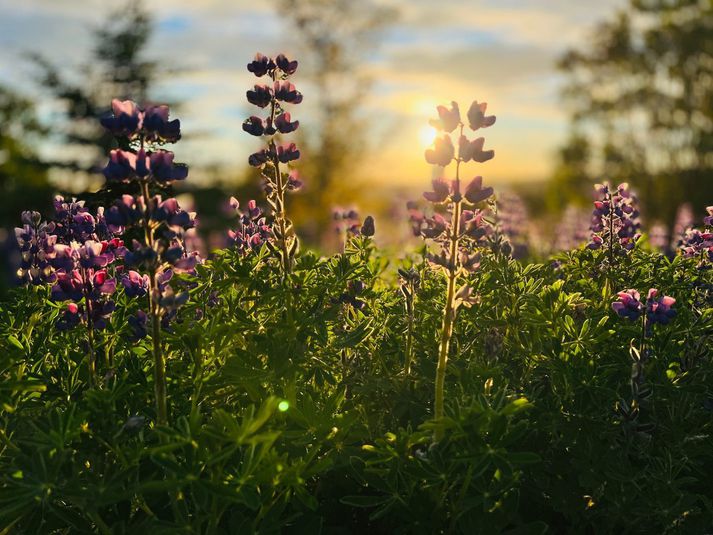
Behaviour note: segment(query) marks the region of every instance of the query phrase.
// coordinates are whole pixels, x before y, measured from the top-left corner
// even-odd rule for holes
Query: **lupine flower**
[[[464,163],[472,160],[476,162],[483,163],[493,158],[494,154],[494,150],[483,151],[483,148],[485,139],[482,137],[476,139],[470,142],[464,135],[459,138],[459,157]]]
[[[248,90],[246,93],[247,101],[263,109],[271,103],[273,96],[272,89],[266,85],[255,84],[253,90]]]
[[[272,81],[272,87],[265,85],[255,85],[253,90],[247,91],[247,98],[249,102],[263,108],[270,106],[270,116],[264,119],[255,116],[251,117],[244,123],[243,128],[252,135],[264,135],[269,136],[266,147],[250,155],[247,161],[250,165],[261,169],[261,175],[264,181],[263,188],[268,198],[268,202],[276,211],[274,215],[275,224],[269,227],[275,235],[276,247],[272,249],[280,258],[280,263],[284,275],[288,274],[291,268],[292,260],[298,248],[297,238],[294,232],[291,221],[286,217],[284,196],[286,191],[291,191],[301,188],[302,182],[291,170],[283,171],[280,166],[299,159],[300,152],[294,143],[277,144],[274,135],[291,133],[299,127],[299,121],[293,121],[289,112],[285,110],[285,104],[300,104],[303,99],[302,95],[287,78],[296,72],[299,62],[290,60],[283,54],[279,54],[274,61],[259,54],[252,63],[248,65],[248,70],[259,76],[268,73]],[[241,243],[240,247],[252,248],[247,240],[254,240],[254,246],[265,241],[260,232],[252,232],[248,238],[240,228],[232,232],[231,240]],[[245,221],[245,229],[251,229],[257,223]],[[265,228],[264,224],[257,225]]]
[[[56,323],[56,328],[61,331],[69,330],[74,328],[81,323],[81,316],[79,312],[79,306],[75,303],[69,302],[62,314]]]
[[[275,59],[275,63],[280,70],[287,75],[291,75],[295,73],[298,67],[298,60],[290,60],[283,54],[279,54]]]
[[[175,198],[169,198],[162,202],[160,196],[156,196],[156,202],[157,208],[152,214],[152,220],[158,223],[165,222],[169,227],[173,228],[177,227],[181,229],[186,230],[195,226],[195,218],[196,214],[193,212],[187,212],[181,209],[178,202]]]
[[[474,132],[480,128],[485,128],[493,125],[496,120],[496,116],[484,116],[487,108],[487,103],[479,103],[475,100],[470,107],[467,115],[469,123],[469,126]]]
[[[113,135],[119,137],[125,137],[131,140],[141,137],[148,141],[174,143],[180,139],[180,123],[178,119],[169,121],[169,108],[165,105],[149,106],[144,110],[139,108],[134,101],[121,101],[115,98],[112,102],[112,116],[104,117],[100,119],[101,124]]]
[[[239,210],[239,202],[232,196],[230,200],[230,205],[238,215],[237,227],[228,231],[229,244],[244,255],[257,250],[272,239],[272,228],[267,224],[262,212],[254,200],[250,200],[247,205],[247,209],[244,212]]]
[[[285,134],[290,133],[296,130],[299,126],[299,121],[290,122],[291,117],[289,112],[284,112],[276,117],[275,122],[275,126],[279,132]]]
[[[292,83],[287,81],[276,81],[274,84],[274,96],[276,100],[294,104],[298,104],[302,102],[303,98],[302,94],[298,91]]]
[[[135,198],[131,195],[125,194],[108,209],[105,213],[105,220],[109,230],[115,233],[121,233],[125,227],[131,226],[140,221],[143,216]]]
[[[111,104],[113,116],[100,118],[100,124],[115,136],[128,137],[134,136],[140,127],[141,119],[140,111],[135,102],[129,100],[125,101],[121,101],[117,99],[113,99]]]
[[[644,307],[640,300],[640,295],[638,291],[634,289],[629,289],[629,290],[618,292],[618,300],[612,303],[612,308],[621,318],[627,318],[632,321],[636,321],[641,317]]]
[[[184,164],[173,164],[174,153],[162,150],[148,154],[142,149],[136,154],[119,149],[110,151],[110,160],[104,170],[104,176],[109,181],[127,182],[133,179],[138,179],[142,180],[151,177],[160,182],[167,183],[176,180],[182,180],[187,177],[188,169]]]
[[[367,216],[365,219],[363,224],[360,230],[361,235],[367,237],[372,237],[375,233],[375,222],[373,216]]]
[[[270,58],[260,53],[257,53],[254,60],[247,65],[247,69],[258,77],[262,77],[263,76],[275,68],[275,62]]]
[[[15,228],[15,236],[20,252],[20,266],[16,274],[22,282],[36,284],[51,283],[56,280],[53,264],[56,255],[55,248],[57,236],[52,234],[55,229],[55,223],[42,222],[40,212],[24,211],[22,217],[23,227]]]
[[[333,219],[336,223],[335,226],[335,230],[338,235],[344,234],[347,237],[354,237],[359,235],[362,224],[358,212],[354,209],[347,209],[347,210],[337,207],[335,207],[332,212]]]
[[[668,324],[672,318],[676,317],[676,312],[672,307],[676,301],[674,298],[667,296],[658,297],[658,290],[652,287],[648,292],[646,304],[646,314],[649,327],[650,326],[657,323],[664,325]]]
[[[594,201],[594,208],[590,228],[592,233],[590,242],[587,247],[595,250],[604,247],[608,248],[611,262],[614,254],[624,254],[633,249],[640,236],[640,224],[636,198],[629,190],[628,184],[623,183],[618,186],[616,192],[611,192],[611,186],[607,183],[594,186],[600,198]]]
[[[446,167],[454,158],[454,147],[449,136],[444,136],[435,139],[433,149],[427,149],[425,153],[425,157],[428,163],[442,167]]]
[[[461,118],[458,103],[453,101],[450,109],[441,105],[437,106],[437,112],[440,119],[428,121],[436,129],[449,133],[456,129],[461,122]]]
[[[477,204],[489,198],[493,193],[493,187],[487,187],[483,188],[482,183],[482,176],[475,176],[466,188],[465,195],[465,199],[472,204]]]
[[[706,209],[708,215],[704,217],[703,222],[705,226],[713,226],[713,206],[707,206]]]
[[[130,269],[126,274],[122,276],[120,280],[125,290],[126,295],[129,297],[140,297],[147,294],[149,287],[149,279],[148,275],[143,275]]]
[[[143,128],[146,134],[147,141],[154,141],[170,143],[174,143],[179,140],[181,136],[180,129],[180,120],[176,119],[169,122],[169,107],[165,105],[148,106],[144,112],[143,123]]]
[[[251,116],[243,122],[242,127],[244,131],[254,136],[262,136],[265,132],[265,127],[261,118],[256,116]]]
[[[289,144],[280,145],[276,147],[276,151],[277,159],[282,163],[287,163],[299,159],[300,155],[300,151],[296,147],[295,143],[287,143]]]

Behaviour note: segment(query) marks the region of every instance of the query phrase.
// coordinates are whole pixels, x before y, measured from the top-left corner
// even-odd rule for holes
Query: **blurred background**
[[[486,101],[499,121],[487,134],[487,147],[496,149],[496,158],[476,170],[503,200],[503,218],[524,236],[522,242],[543,252],[579,245],[587,231],[593,183],[604,181],[631,183],[641,199],[644,225],[664,243],[675,239],[681,225],[699,224],[706,205],[713,204],[713,0],[601,0],[592,3],[567,0],[201,0],[133,0],[122,3],[93,0],[0,0],[0,226],[8,230],[17,225],[22,209],[39,209],[48,214],[54,193],[83,196],[102,187],[101,171],[112,140],[104,135],[96,118],[107,111],[112,97],[171,104],[172,116],[181,118],[184,137],[175,147],[177,160],[191,165],[189,179],[176,191],[199,212],[202,232],[212,246],[218,246],[224,222],[221,207],[229,197],[262,199],[258,177],[246,162],[261,142],[242,131],[242,120],[254,112],[244,96],[256,79],[244,68],[257,51],[271,55],[282,52],[301,61],[294,81],[306,99],[292,111],[301,124],[297,140],[303,155],[298,165],[306,187],[288,200],[299,234],[307,244],[325,251],[335,249],[333,208],[352,208],[377,216],[377,238],[384,245],[401,242],[409,235],[405,201],[419,198],[435,172],[422,156],[436,133],[428,125],[437,105],[458,101],[465,110],[473,100]]]

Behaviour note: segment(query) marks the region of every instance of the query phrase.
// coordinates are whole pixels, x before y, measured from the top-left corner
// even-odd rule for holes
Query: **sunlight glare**
[[[420,142],[423,147],[428,147],[432,145],[437,135],[436,129],[431,126],[423,126],[419,131],[419,136]]]

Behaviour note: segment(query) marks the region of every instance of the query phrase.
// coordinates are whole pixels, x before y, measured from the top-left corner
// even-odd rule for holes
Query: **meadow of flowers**
[[[675,251],[666,254],[650,249],[641,225],[637,200],[627,185],[597,184],[588,243],[540,262],[528,259],[517,239],[517,219],[479,173],[495,155],[479,134],[497,123],[484,102],[438,107],[432,125],[440,132],[424,159],[444,170],[418,202],[405,200],[414,234],[423,238],[423,249],[388,257],[374,245],[380,222],[347,210],[336,217],[344,242],[342,252],[324,258],[301,248],[284,199],[303,184],[293,166],[301,152],[287,137],[300,126],[290,110],[303,99],[291,80],[298,61],[258,54],[247,68],[259,79],[246,98],[261,111],[245,120],[243,130],[265,142],[248,160],[263,176],[264,199],[228,201],[236,216],[225,247],[203,257],[194,245],[198,215],[184,210],[170,194],[172,182],[189,179],[189,170],[165,147],[181,140],[180,120],[169,118],[169,107],[114,100],[111,114],[97,119],[117,139],[103,172],[107,182],[125,190],[107,207],[56,197],[52,217],[25,211],[16,232],[19,284],[0,305],[0,533],[376,533],[510,533],[706,533],[713,525],[713,361],[713,206],[695,228],[685,229]]]

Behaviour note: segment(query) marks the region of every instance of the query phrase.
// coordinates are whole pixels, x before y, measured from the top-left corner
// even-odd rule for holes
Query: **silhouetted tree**
[[[570,78],[564,96],[572,108],[572,120],[578,131],[584,133],[592,149],[592,162],[587,174],[597,180],[628,181],[636,185],[649,216],[671,222],[678,204],[684,200],[691,199],[700,213],[703,207],[713,201],[713,50],[713,2],[693,0],[630,0],[629,5],[610,20],[600,24],[588,45],[584,49],[570,51],[562,58],[560,66]]]
[[[61,104],[62,113],[51,125],[53,134],[58,134],[63,156],[49,163],[54,168],[62,168],[75,172],[94,173],[98,171],[114,141],[99,125],[98,118],[109,111],[111,98],[129,99],[142,103],[148,98],[152,87],[160,73],[157,63],[144,58],[145,50],[153,29],[152,19],[139,0],[130,0],[107,17],[106,21],[94,30],[94,46],[90,57],[77,73],[67,73],[64,68],[53,64],[40,54],[31,55],[40,70],[39,85]]]
[[[0,196],[3,200],[0,204],[0,227],[10,228],[19,224],[21,210],[38,210],[46,212],[50,206],[51,194],[52,190],[48,182],[47,166],[40,159],[36,149],[37,145],[46,135],[46,130],[39,122],[35,112],[34,104],[26,98],[5,87],[0,86]]]
[[[302,65],[300,75],[307,78],[313,84],[313,92],[308,95],[305,102],[314,104],[315,123],[310,125],[310,134],[304,134],[300,140],[303,157],[299,168],[306,178],[304,192],[292,199],[301,236],[310,242],[322,241],[332,233],[331,208],[345,198],[354,198],[355,168],[369,141],[366,120],[359,112],[371,85],[369,76],[361,68],[367,55],[378,43],[383,30],[395,18],[395,12],[370,0],[355,2],[351,0],[275,0],[280,12],[294,28]]]

